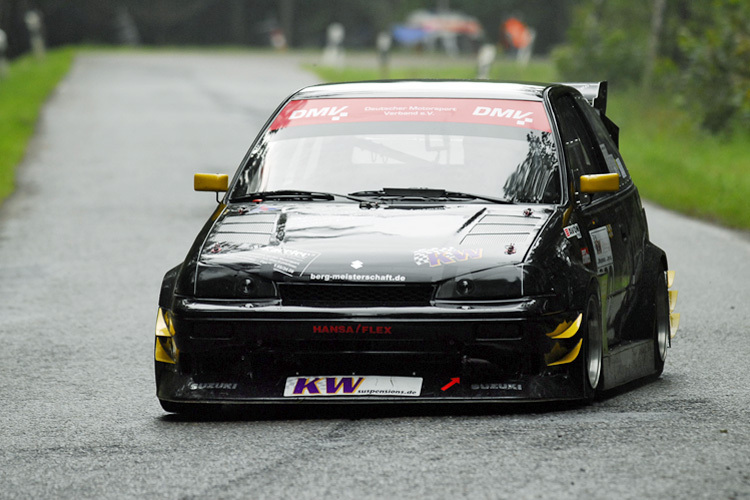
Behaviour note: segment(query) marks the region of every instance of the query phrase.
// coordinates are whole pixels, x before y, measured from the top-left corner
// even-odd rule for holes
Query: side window
[[[624,162],[616,145],[602,121],[597,110],[590,106],[586,100],[579,96],[575,98],[577,107],[584,115],[591,126],[596,140],[599,152],[609,173],[618,173],[623,181],[628,180],[629,175]]]
[[[600,154],[596,149],[591,134],[585,124],[584,119],[572,96],[566,95],[559,99],[555,110],[565,154],[566,161],[573,177],[575,192],[579,191],[579,179],[581,175],[609,173],[599,160]],[[591,196],[595,198],[601,196],[601,194]],[[585,198],[580,201],[587,201]]]
[[[559,127],[568,161],[570,167],[578,176],[591,174],[606,173],[598,163],[596,151],[589,132],[583,122],[582,117],[576,106],[572,96],[565,96],[558,101],[557,116],[560,127]]]

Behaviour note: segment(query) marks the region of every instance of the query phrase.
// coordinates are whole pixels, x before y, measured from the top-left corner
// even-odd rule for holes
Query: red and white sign
[[[469,123],[510,126],[550,132],[550,126],[542,103],[537,101],[529,101],[494,99],[420,98],[341,98],[331,99],[296,100],[288,103],[272,123],[270,129],[275,130],[294,126],[336,123],[379,122],[444,122]]]

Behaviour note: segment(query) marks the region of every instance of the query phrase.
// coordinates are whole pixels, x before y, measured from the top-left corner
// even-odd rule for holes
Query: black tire
[[[581,372],[584,397],[587,401],[592,401],[603,386],[602,362],[603,358],[602,323],[599,293],[595,290],[589,293],[586,303],[583,324],[582,368]]]
[[[655,285],[653,304],[652,336],[654,343],[654,365],[656,377],[663,372],[670,340],[670,321],[669,296],[667,286],[666,272],[662,270],[658,273]]]

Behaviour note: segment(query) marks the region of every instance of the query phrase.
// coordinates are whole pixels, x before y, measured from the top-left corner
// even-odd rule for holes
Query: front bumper
[[[157,395],[161,400],[182,403],[358,403],[388,402],[535,401],[577,399],[584,397],[577,375],[581,370],[575,346],[580,347],[580,334],[551,338],[575,321],[578,311],[556,311],[544,297],[467,306],[384,308],[320,308],[269,306],[249,308],[241,303],[176,300],[174,310],[167,313],[170,333],[157,338]],[[357,391],[377,384],[396,388],[392,391]],[[398,392],[399,380],[409,385],[410,393]],[[303,388],[295,393],[290,386]]]

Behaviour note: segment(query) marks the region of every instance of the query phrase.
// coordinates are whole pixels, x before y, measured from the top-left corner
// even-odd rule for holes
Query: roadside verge
[[[14,191],[16,166],[21,162],[27,149],[28,143],[34,132],[42,106],[64,76],[68,73],[76,52],[75,48],[62,48],[48,51],[44,59],[39,59],[32,55],[27,55],[14,60],[9,66],[6,77],[0,80],[0,203]]]

